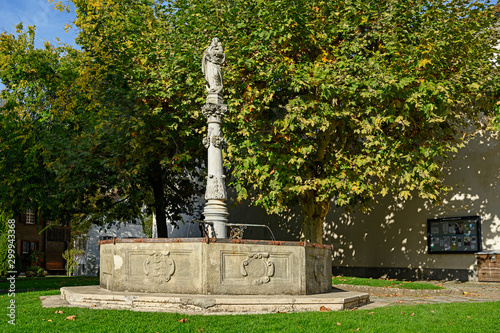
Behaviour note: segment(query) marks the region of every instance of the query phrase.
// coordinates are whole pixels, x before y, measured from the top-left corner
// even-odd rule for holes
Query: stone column
[[[222,91],[222,65],[225,60],[225,56],[222,46],[218,38],[214,38],[210,46],[206,49],[203,57],[202,68],[207,84],[206,88],[207,92],[206,104],[202,107],[202,112],[207,119],[208,127],[208,134],[203,140],[203,144],[208,150],[208,157],[207,184],[205,196],[206,202],[204,210],[205,222],[212,222],[217,239],[218,238],[227,238],[226,224],[228,220],[227,218],[229,214],[227,210],[226,203],[227,198],[225,182],[225,177],[223,170],[222,150],[225,145],[225,140],[222,138],[221,131],[222,118],[227,111],[227,105],[223,104]]]
[[[225,142],[221,135],[221,130],[222,118],[227,109],[227,105],[222,104],[222,99],[219,95],[216,102],[210,95],[207,99],[207,104],[202,108],[203,114],[207,117],[208,129],[208,135],[204,138],[203,142],[208,151],[208,159],[207,182],[205,197],[207,201],[204,209],[205,221],[213,223],[215,233],[217,238],[227,238],[226,226],[228,214],[226,204],[227,196],[225,182],[225,176],[223,170],[222,150],[225,146]]]

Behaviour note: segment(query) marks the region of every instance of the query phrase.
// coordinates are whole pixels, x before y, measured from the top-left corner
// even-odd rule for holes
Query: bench
[[[46,263],[46,269],[47,271],[52,270],[65,270],[65,264],[64,260],[47,260]]]

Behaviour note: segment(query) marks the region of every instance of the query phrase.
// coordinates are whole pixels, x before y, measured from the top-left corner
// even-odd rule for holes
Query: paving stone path
[[[449,281],[445,282],[435,281],[427,281],[427,283],[441,286],[445,288],[444,290],[413,291],[414,295],[408,295],[413,292],[404,289],[358,286],[352,286],[345,289],[369,292],[371,303],[358,308],[361,309],[370,309],[387,306],[402,305],[430,304],[464,302],[495,302],[500,301],[500,283],[490,282],[461,282]]]

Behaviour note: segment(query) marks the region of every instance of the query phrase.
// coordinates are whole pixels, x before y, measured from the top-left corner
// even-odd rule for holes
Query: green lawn
[[[135,312],[124,310],[106,310],[71,308],[42,308],[39,296],[60,294],[57,289],[31,292],[19,292],[15,294],[16,316],[16,326],[8,325],[7,308],[12,297],[2,293],[0,300],[0,308],[2,312],[0,324],[0,332],[173,332],[349,332],[353,331],[370,332],[497,332],[500,324],[500,302],[488,303],[462,303],[431,305],[403,306],[399,305],[371,310],[363,310],[332,312],[288,313],[276,313],[261,315],[219,315],[209,316]],[[68,281],[63,285],[73,285],[77,278],[63,278]],[[64,320],[70,316],[75,316],[73,320]],[[64,313],[55,313],[60,310]],[[182,323],[182,319],[188,320]]]
[[[444,289],[444,288],[428,283],[423,283],[404,281],[393,280],[379,279],[359,278],[355,277],[349,277],[337,276],[332,279],[332,284],[334,285],[338,284],[359,285],[363,285],[375,287],[388,287],[392,288],[413,289]]]
[[[65,286],[99,285],[99,277],[82,277],[78,276],[69,278],[62,276],[48,276],[46,277],[36,277],[32,278],[18,277],[16,279],[16,289],[24,291],[47,290],[58,289]],[[0,281],[0,290],[5,290],[9,289],[9,281]]]

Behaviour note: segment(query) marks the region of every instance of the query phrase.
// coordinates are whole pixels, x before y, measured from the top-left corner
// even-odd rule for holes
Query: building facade
[[[31,264],[28,259],[30,254],[36,250],[43,252],[44,254],[43,268],[50,273],[63,273],[65,270],[65,261],[61,255],[68,247],[70,243],[71,229],[69,225],[56,225],[48,228],[48,222],[39,217],[35,210],[29,209],[24,212],[17,214],[16,219],[16,231],[17,251],[21,261],[23,271]]]

